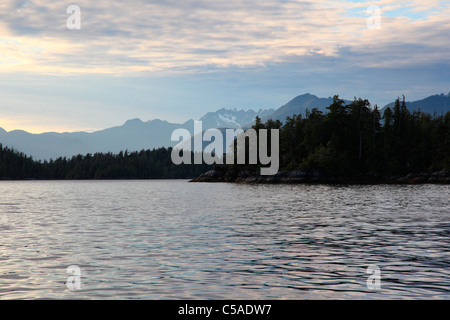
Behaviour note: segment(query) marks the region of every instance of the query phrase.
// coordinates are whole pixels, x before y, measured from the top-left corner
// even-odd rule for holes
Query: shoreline
[[[276,174],[272,176],[263,176],[245,171],[241,171],[234,175],[229,172],[224,172],[220,170],[211,170],[188,182],[225,182],[238,183],[261,184],[345,184],[349,185],[356,184],[366,184],[370,185],[383,184],[450,184],[450,172],[445,170],[428,173],[410,173],[403,175],[396,175],[384,176],[373,174],[346,176],[336,176],[324,174],[316,170],[309,172],[297,170],[291,171],[280,171]]]
[[[134,177],[124,178],[79,178],[81,179],[69,178],[65,179],[59,178],[17,178],[2,177],[1,179],[0,177],[0,182],[3,181],[131,181],[136,180],[134,181],[151,180],[186,180],[190,181],[195,178],[138,178]]]

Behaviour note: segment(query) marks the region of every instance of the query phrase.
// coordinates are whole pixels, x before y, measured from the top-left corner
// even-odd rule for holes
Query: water
[[[41,181],[0,182],[0,299],[450,299],[450,186],[434,185],[394,186],[255,185],[190,183],[183,181]],[[376,265],[381,269],[380,290],[367,288],[368,265]],[[74,264],[80,269],[79,290],[69,290],[74,283],[66,269]]]

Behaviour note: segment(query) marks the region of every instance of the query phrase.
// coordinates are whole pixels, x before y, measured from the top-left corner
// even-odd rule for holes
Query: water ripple
[[[437,185],[397,186],[250,185],[236,184],[191,184],[184,181],[1,181],[0,186],[0,299],[405,299],[450,299],[450,204],[450,187]],[[367,267],[376,264],[381,270],[380,290],[370,290],[367,285]],[[67,285],[69,275],[66,268],[78,265],[80,273],[80,290],[70,290]]]

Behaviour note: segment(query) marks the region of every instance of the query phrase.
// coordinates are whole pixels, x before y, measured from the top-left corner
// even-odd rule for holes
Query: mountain
[[[144,122],[139,119],[133,119],[127,121],[122,125],[90,133],[84,132],[62,133],[56,133],[52,132],[39,134],[33,134],[20,130],[16,130],[8,132],[0,129],[0,142],[5,146],[12,147],[38,160],[53,159],[60,157],[70,157],[74,155],[101,152],[105,153],[108,152],[117,153],[124,150],[137,151],[144,149],[149,149],[172,146],[178,142],[171,142],[171,135],[174,130],[180,128],[184,128],[192,132],[193,130],[193,120],[188,121],[183,124],[170,123],[159,119]]]
[[[122,125],[90,133],[84,132],[62,133],[51,132],[39,134],[33,134],[20,130],[15,130],[8,132],[0,127],[0,142],[5,146],[12,147],[38,160],[44,160],[55,159],[59,157],[70,157],[74,155],[100,152],[105,153],[109,152],[116,153],[124,150],[135,151],[154,148],[175,146],[178,142],[171,141],[172,132],[177,129],[187,129],[193,137],[194,121],[189,120],[181,124],[169,122],[157,119],[145,122],[138,119],[132,119],[127,121]],[[274,109],[254,111],[234,110],[223,108],[215,112],[208,113],[201,118],[204,131],[211,128],[231,128],[235,129],[255,119],[257,115],[261,116],[272,113]]]
[[[227,109],[223,108],[213,112],[209,112],[199,119],[202,123],[202,134],[209,129],[219,129],[223,137],[223,150],[230,151],[229,146],[226,140],[226,129],[240,129],[238,128],[246,129],[245,125],[252,122],[256,119],[256,116],[263,117],[270,115],[276,110],[272,109],[261,109],[257,111],[251,110],[247,110]],[[191,140],[180,146],[191,150],[200,151],[202,150],[212,142],[206,141],[199,145],[194,145],[195,136],[193,136]]]
[[[333,103],[333,97],[324,98],[320,98],[312,94],[306,93],[307,94],[300,95],[291,100],[287,103],[279,108],[274,112],[272,114],[261,117],[262,122],[269,120],[267,119],[278,120],[284,122],[288,116],[299,115],[305,115],[307,108],[310,112],[314,108],[316,108],[324,113],[328,112],[327,107]],[[347,103],[349,103],[352,101],[347,100],[343,100]]]
[[[235,129],[240,128],[249,123],[253,122],[256,118],[256,116],[263,117],[268,116],[274,112],[274,109],[261,109],[256,112],[253,110],[246,110],[248,111],[233,109],[227,109],[223,108],[213,112],[209,112],[199,119],[202,123],[204,130],[212,128],[231,128]]]
[[[423,112],[428,113],[432,115],[435,113],[439,114],[444,114],[450,110],[450,91],[448,95],[444,95],[443,93],[430,96],[421,100],[410,102],[406,102],[407,109],[411,112],[420,110]],[[393,108],[396,102],[392,102],[383,107],[380,111],[382,115],[384,111],[387,107]]]

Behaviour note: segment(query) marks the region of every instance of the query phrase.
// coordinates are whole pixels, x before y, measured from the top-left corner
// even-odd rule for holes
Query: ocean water
[[[289,185],[258,185],[215,183],[190,183],[185,180],[128,180],[120,181],[0,181],[0,299],[450,299],[450,185],[387,185],[365,186]]]

